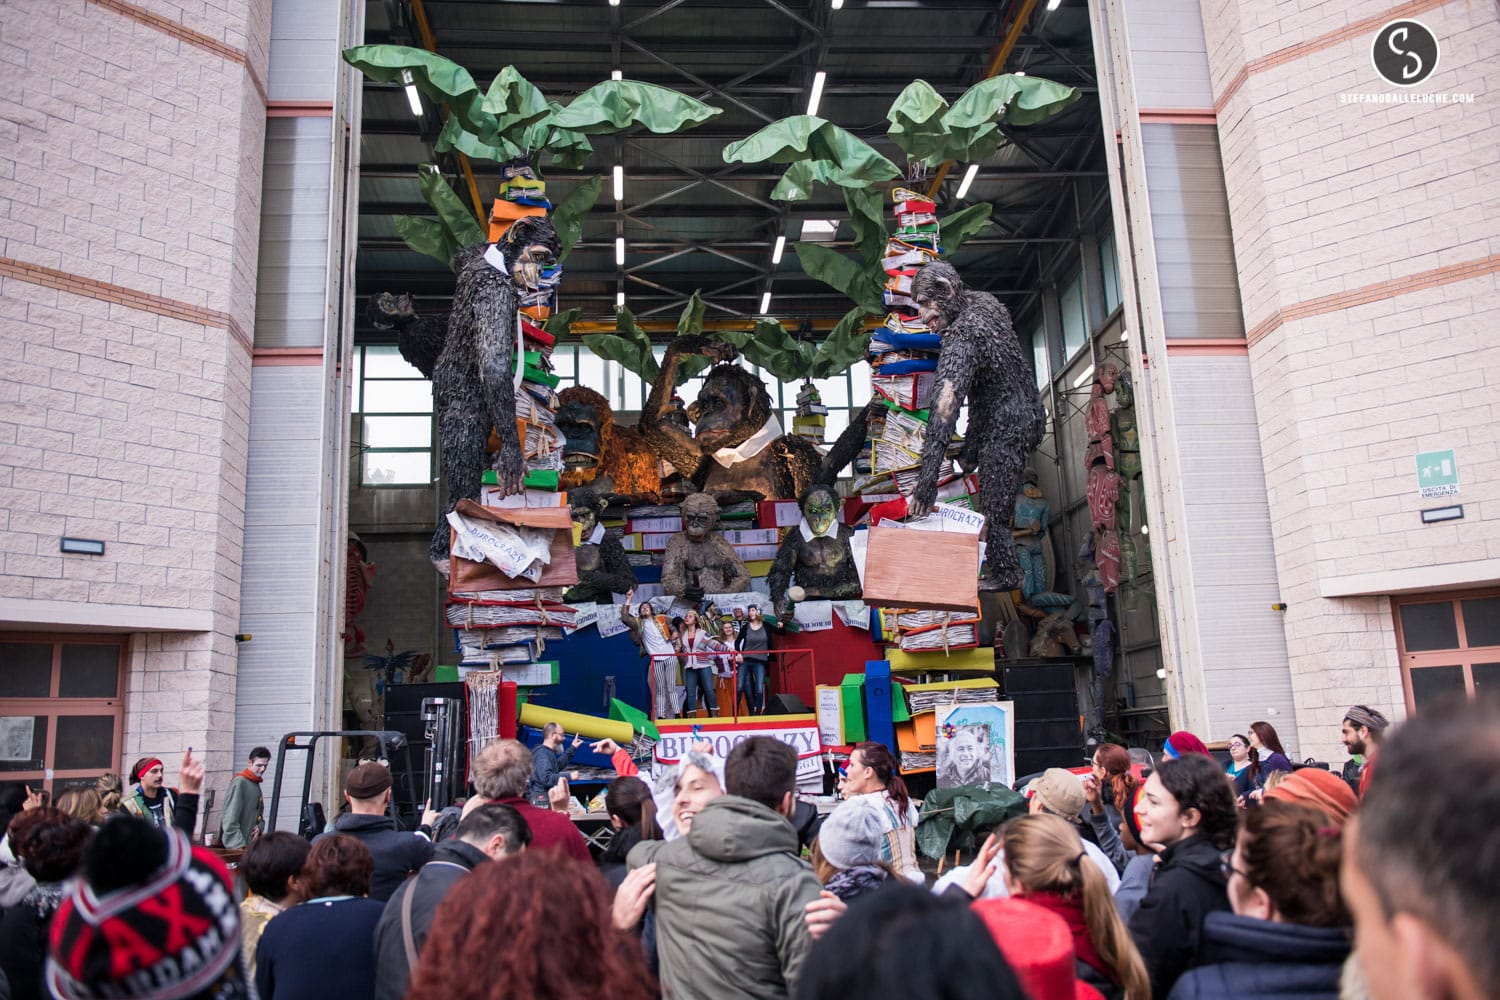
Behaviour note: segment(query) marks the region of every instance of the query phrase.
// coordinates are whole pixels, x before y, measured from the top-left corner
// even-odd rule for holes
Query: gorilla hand
[[[700,354],[719,362],[733,361],[738,355],[738,350],[731,344],[714,340],[702,335],[684,335],[673,338],[668,344],[668,350],[678,354]]]
[[[522,493],[525,471],[523,455],[518,441],[512,439],[504,441],[492,464],[497,476],[497,483],[503,494],[508,496]]]

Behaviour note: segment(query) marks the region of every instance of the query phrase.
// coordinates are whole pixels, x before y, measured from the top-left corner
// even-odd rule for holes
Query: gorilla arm
[[[493,462],[498,485],[506,496],[517,494],[523,491],[524,459],[516,425],[514,372],[517,325],[518,296],[509,275],[485,266],[485,272],[474,275],[473,299],[465,304],[474,328],[482,332],[476,344],[480,351],[478,362],[485,413],[501,442],[501,447]],[[456,290],[455,301],[460,301],[460,290]]]
[[[773,602],[775,615],[778,620],[785,620],[788,599],[787,592],[795,570],[802,540],[800,532],[795,526],[786,535],[781,542],[772,565],[767,575],[768,590]]]
[[[863,447],[867,436],[868,419],[873,406],[881,405],[872,400],[859,413],[839,436],[822,462],[816,481],[820,483],[832,484],[846,466],[856,458]],[[801,490],[797,490],[796,496],[801,496]]]
[[[580,582],[564,592],[564,601],[608,601],[611,593],[627,594],[636,584],[633,570],[619,541],[615,537],[607,535],[598,545],[599,553],[599,566],[587,574],[585,579],[581,573]]]
[[[398,348],[403,358],[421,372],[424,377],[431,379],[446,337],[446,317],[419,315],[415,310],[411,296],[407,294],[395,296],[387,292],[370,297],[368,311],[372,324],[383,330],[394,328],[397,332]]]
[[[968,341],[969,332],[959,323],[944,333],[936,376],[936,385],[923,446],[918,482],[908,505],[909,517],[921,518],[930,513],[936,498],[937,482],[957,421],[959,410],[970,389],[978,353]]]
[[[701,348],[701,339],[696,337],[678,337],[668,344],[663,360],[641,413],[637,426],[644,440],[661,458],[670,463],[685,477],[694,478],[705,458],[703,451],[694,438],[692,432],[663,418],[675,390],[677,368],[681,353],[692,353]]]

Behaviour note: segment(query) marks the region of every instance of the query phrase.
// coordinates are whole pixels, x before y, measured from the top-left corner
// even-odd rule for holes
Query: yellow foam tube
[[[550,722],[558,722],[568,734],[577,734],[594,740],[609,738],[626,747],[633,739],[634,731],[630,723],[549,708],[541,705],[526,703],[520,707],[519,720],[521,724],[540,729]]]

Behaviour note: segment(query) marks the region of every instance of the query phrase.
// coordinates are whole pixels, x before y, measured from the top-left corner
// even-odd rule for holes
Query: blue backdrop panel
[[[562,641],[548,641],[543,658],[558,660],[560,683],[532,689],[530,700],[538,705],[606,718],[609,713],[609,679],[613,678],[613,696],[649,714],[651,702],[647,680],[646,660],[628,633],[602,639],[595,628],[590,627],[576,632]]]

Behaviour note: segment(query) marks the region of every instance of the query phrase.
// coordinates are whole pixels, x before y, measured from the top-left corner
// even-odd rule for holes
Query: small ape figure
[[[799,500],[803,520],[781,542],[767,580],[777,619],[786,620],[790,605],[788,588],[794,576],[805,596],[797,600],[835,600],[859,598],[863,592],[849,542],[853,529],[836,521],[838,497],[831,485],[817,483],[807,489]]]
[[[696,400],[688,409],[688,416],[696,429],[691,433],[667,417],[681,354],[699,352],[726,362],[733,356],[733,349],[698,336],[679,336],[670,342],[638,423],[645,440],[667,461],[692,480],[698,488],[726,499],[741,499],[752,495],[768,499],[796,498],[817,477],[822,460],[815,447],[802,438],[782,433],[765,388],[753,374],[732,364],[720,363],[709,371]]]
[[[700,493],[688,497],[681,505],[684,531],[670,538],[664,558],[661,583],[665,594],[684,597],[696,604],[705,593],[736,593],[750,590],[750,578],[746,568],[727,540],[712,532],[718,522],[718,505],[711,495]]]
[[[537,288],[541,269],[551,265],[560,251],[560,241],[551,223],[545,217],[530,217],[514,223],[498,243],[466,247],[454,256],[457,278],[447,331],[432,370],[435,412],[448,497],[438,519],[429,554],[441,574],[448,571],[450,529],[445,517],[461,499],[478,500],[487,460],[487,440],[493,427],[502,443],[493,464],[501,490],[507,495],[521,492],[525,462],[516,427],[515,411],[518,287]]]
[[[637,429],[616,424],[608,399],[592,389],[575,385],[559,394],[560,406],[555,417],[555,425],[565,438],[562,483],[565,489],[589,485],[602,492],[654,503],[658,500],[661,484],[659,459]]]
[[[606,507],[605,499],[589,487],[570,489],[567,494],[573,523],[579,528],[579,542],[575,550],[579,582],[563,593],[566,602],[609,601],[611,593],[628,594],[635,586],[634,572],[618,539],[607,535],[597,519]]]
[[[919,479],[909,506],[910,515],[920,517],[930,512],[935,501],[937,482],[961,407],[967,397],[969,404],[968,440],[978,442],[979,511],[987,517],[986,570],[980,582],[980,590],[1010,590],[1020,585],[1023,578],[1009,527],[1026,458],[1041,441],[1046,418],[1030,368],[1022,354],[1008,311],[991,294],[967,290],[955,268],[944,261],[920,269],[911,288],[923,322],[943,336],[933,400],[922,455]]]

